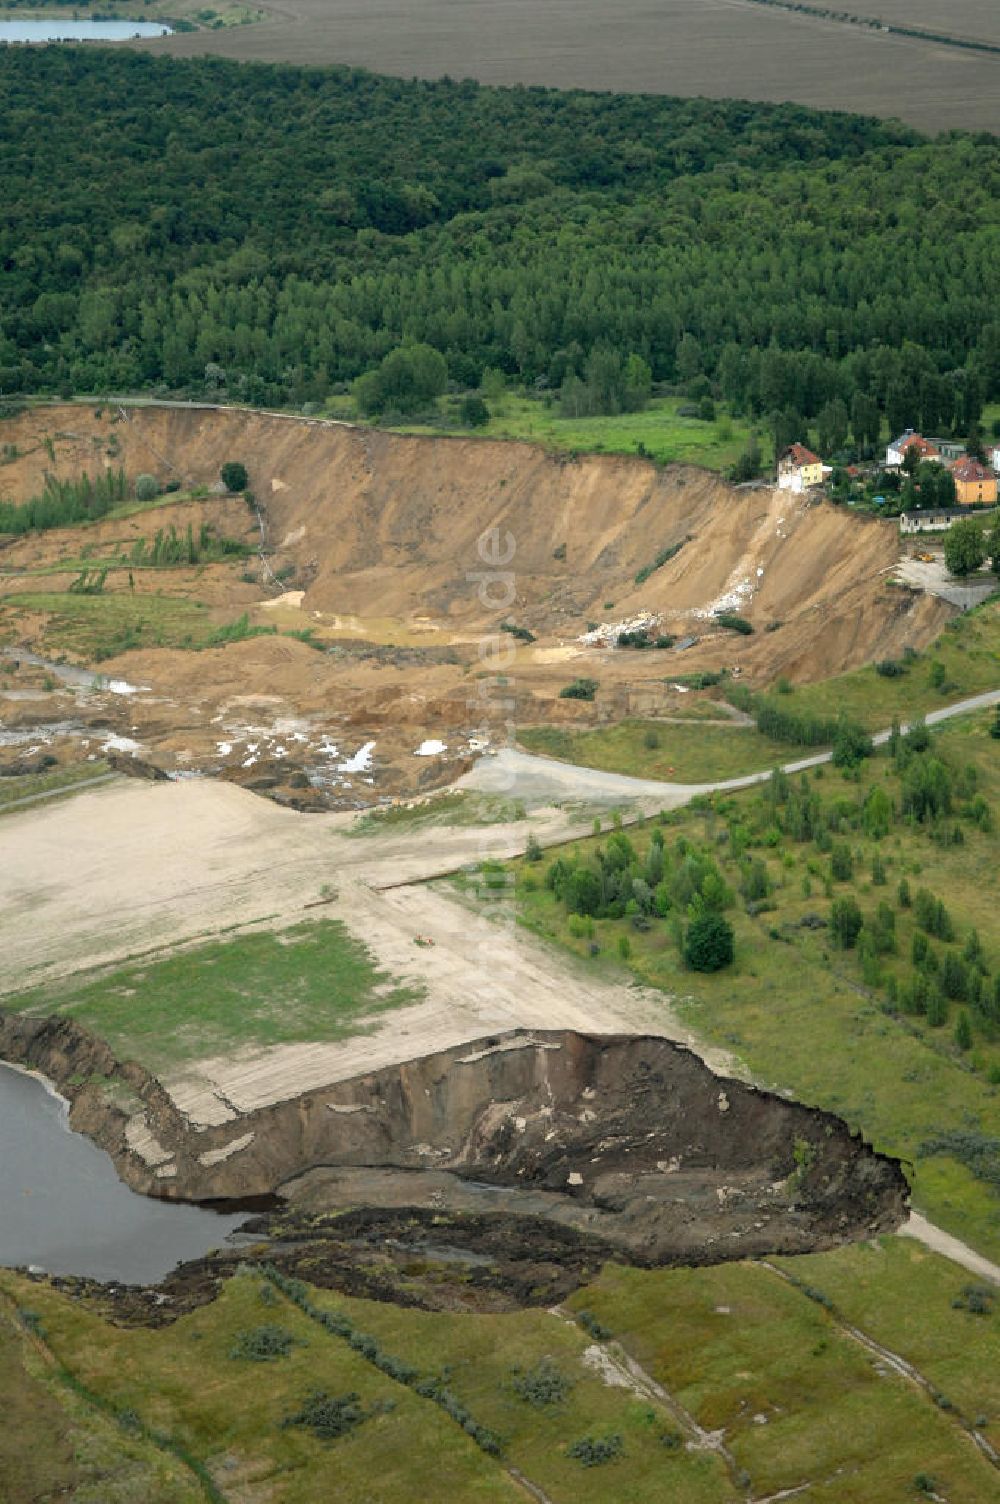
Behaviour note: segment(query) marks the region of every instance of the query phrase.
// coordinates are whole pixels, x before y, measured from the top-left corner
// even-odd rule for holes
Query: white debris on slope
[[[372,762],[372,753],[377,743],[373,740],[366,743],[352,756],[339,764],[339,771],[354,773],[368,772],[371,768]]]
[[[425,757],[436,756],[444,753],[447,749],[447,745],[440,740],[432,739],[428,739],[421,743],[420,747],[414,753],[415,756]]]
[[[131,738],[121,736],[111,733],[101,745],[101,751],[111,751],[129,753],[134,757],[142,748],[140,743]]]
[[[700,620],[708,620],[720,613],[736,611],[751,600],[754,592],[754,583],[750,577],[746,577],[727,587],[726,591],[705,607],[695,608],[690,614]],[[763,577],[763,568],[757,570],[757,578]]]
[[[590,646],[615,646],[623,633],[649,632],[661,620],[657,614],[647,611],[641,611],[634,616],[615,623],[603,623],[579,636],[577,642]]]

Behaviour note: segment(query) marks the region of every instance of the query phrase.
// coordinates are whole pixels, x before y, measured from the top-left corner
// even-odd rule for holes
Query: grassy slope
[[[97,662],[130,648],[158,646],[175,647],[203,647],[214,631],[208,610],[196,601],[163,595],[133,595],[124,591],[91,596],[44,592],[20,592],[0,598],[0,606],[16,613],[37,612],[45,615],[44,650],[52,654],[69,653],[88,662]]]
[[[560,418],[555,407],[547,407],[542,400],[512,393],[488,404],[493,411],[489,425],[474,429],[462,428],[455,410],[449,411],[447,426],[401,425],[398,431],[424,433],[450,432],[495,439],[511,439],[537,443],[561,451],[643,454],[660,464],[690,463],[721,471],[731,465],[745,448],[751,430],[744,420],[723,416],[712,423],[678,416],[678,408],[692,403],[684,397],[653,398],[644,412],[576,419]],[[332,415],[357,420],[358,414],[352,398],[331,399],[326,406]],[[766,464],[770,442],[765,436],[760,441]]]
[[[175,1458],[167,1456],[141,1437],[125,1434],[118,1424],[73,1392],[62,1382],[45,1354],[22,1329],[16,1311],[34,1310],[36,1290],[25,1281],[13,1281],[14,1302],[0,1301],[0,1404],[4,1418],[0,1433],[0,1498],[7,1504],[39,1504],[43,1501],[70,1498],[81,1504],[131,1504],[202,1504],[205,1494],[188,1470]]]
[[[830,861],[813,846],[781,841],[774,848],[757,843],[749,853],[767,861],[776,909],[753,920],[738,907],[729,913],[737,934],[737,964],[732,971],[708,977],[685,971],[664,922],[640,934],[627,921],[595,920],[595,938],[603,952],[589,964],[611,966],[619,935],[629,936],[630,966],[641,979],[680,997],[684,1013],[697,1035],[731,1048],[767,1083],[789,1089],[800,1099],[836,1111],[885,1149],[912,1162],[916,1204],[948,1229],[1000,1258],[1000,1198],[948,1154],[921,1155],[921,1145],[944,1131],[971,1131],[1000,1139],[1000,1090],[990,1081],[1000,1067],[1000,1042],[978,1031],[973,1051],[966,1056],[951,1041],[957,1006],[953,1004],[946,1028],[930,1029],[921,1018],[891,1016],[881,1009],[885,991],[864,986],[856,954],[832,950],[826,931],[797,928],[804,914],[830,914],[823,888]],[[834,883],[833,895],[855,893],[867,914],[883,899],[896,907],[898,954],[883,961],[884,975],[909,976],[913,912],[897,907],[896,886],[905,874],[914,892],[924,885],[947,902],[961,942],[972,925],[978,929],[993,973],[1000,964],[1000,919],[995,906],[995,875],[1000,857],[1000,835],[968,828],[964,846],[940,847],[921,829],[900,824],[879,844],[853,833],[847,838],[856,855],[856,884]],[[683,810],[671,818],[667,845],[682,835],[714,853],[731,888],[739,888],[740,871],[719,842],[725,823],[738,824],[761,808],[761,793],[734,795],[720,806],[722,813]],[[1000,774],[995,743],[985,734],[992,715],[984,713],[952,723],[938,735],[956,766],[976,765],[980,789],[994,810],[1000,809]],[[540,881],[544,869],[521,862],[517,867],[523,920],[538,933],[587,957],[591,939],[570,934],[568,913]],[[889,792],[899,795],[885,756],[866,765],[859,788],[828,769],[814,785],[827,798],[842,796],[852,806],[874,781],[886,777]],[[876,848],[887,868],[887,885],[873,888],[868,875]],[[632,832],[636,848],[644,851],[650,832]],[[588,850],[593,840],[568,849]]]
[[[905,672],[898,678],[884,678],[871,666],[814,684],[793,687],[779,702],[788,709],[834,719],[842,713],[873,731],[887,728],[895,717],[903,723],[973,695],[1000,688],[1000,600],[995,600],[952,620],[930,649],[905,662]],[[632,720],[591,730],[571,731],[563,728],[529,727],[519,732],[519,742],[528,750],[591,767],[638,776],[688,782],[710,781],[760,771],[810,755],[818,749],[778,744],[748,728],[701,727]],[[937,686],[932,680],[933,664],[942,664],[944,678]],[[649,748],[646,735],[654,730],[659,745]],[[711,712],[711,700],[692,702]]]
[[[23,1296],[41,1316],[50,1346],[85,1385],[116,1410],[134,1410],[144,1423],[173,1438],[214,1471],[228,1499],[255,1481],[265,1490],[252,1496],[280,1500],[282,1504],[314,1504],[320,1499],[346,1504],[369,1499],[375,1504],[411,1504],[418,1479],[429,1497],[505,1504],[523,1497],[513,1483],[437,1407],[383,1376],[342,1342],[334,1342],[286,1303],[277,1309],[261,1303],[259,1282],[240,1278],[229,1283],[218,1300],[162,1331],[123,1330],[47,1289],[33,1288],[5,1273],[0,1280]],[[316,1387],[338,1396],[354,1392],[366,1409],[386,1407],[332,1445],[299,1428],[283,1428],[281,1424]],[[269,1323],[279,1323],[298,1340],[289,1357],[267,1364],[234,1361],[229,1355],[239,1332]],[[168,1499],[170,1494],[132,1497]]]
[[[561,728],[526,728],[518,733],[519,744],[527,750],[593,768],[651,778],[689,783],[722,780],[766,769],[788,761],[795,753],[746,726],[677,725],[629,719],[612,726],[574,732]],[[658,744],[652,749],[647,743],[647,736],[654,733]]]
[[[872,666],[814,684],[796,687],[787,699],[788,708],[806,710],[829,717],[844,713],[873,730],[889,726],[894,716],[905,722],[955,701],[985,691],[1000,688],[1000,601],[993,600],[966,614],[954,618],[934,644],[912,662],[900,678],[884,678]],[[931,680],[933,663],[943,664],[944,682],[937,688]]]
[[[7,1008],[62,1012],[79,1020],[107,1041],[121,1058],[140,1060],[151,1071],[168,1069],[185,1060],[213,1055],[232,1048],[339,1039],[363,1032],[378,1013],[417,999],[416,989],[395,985],[337,920],[305,922],[279,934],[257,933],[193,948],[157,962],[133,964],[97,980],[60,984],[59,990],[40,989],[6,1000]]]
[[[912,1498],[917,1474],[931,1475],[941,1496],[976,1504],[994,1499],[996,1475],[960,1428],[963,1413],[997,1442],[1000,1398],[994,1346],[996,1317],[974,1317],[951,1304],[965,1281],[960,1270],[903,1239],[884,1240],[776,1263],[834,1304],[831,1311],[758,1264],[646,1271],[610,1264],[567,1302],[569,1314],[590,1311],[705,1429],[722,1428],[743,1479],[734,1487],[718,1454],[665,1443],[678,1435],[678,1421],[667,1407],[605,1384],[583,1360],[594,1339],[577,1323],[541,1309],[491,1316],[426,1312],[312,1291],[315,1305],[344,1313],[388,1353],[445,1382],[478,1423],[496,1429],[505,1444],[503,1465],[481,1452],[438,1406],[383,1375],[338,1337],[329,1335],[284,1300],[265,1305],[259,1279],[241,1276],[227,1284],[218,1300],[160,1330],[123,1330],[58,1292],[0,1272],[0,1289],[39,1314],[50,1350],[112,1411],[129,1410],[212,1469],[224,1489],[260,1484],[275,1504],[310,1504],[316,1499],[405,1504],[417,1496],[467,1503],[523,1498],[502,1466],[518,1468],[555,1503],[727,1504],[747,1491],[760,1498],[810,1481],[809,1500],[856,1504]],[[282,1422],[314,1387],[336,1395],[352,1392],[375,1414],[353,1433],[328,1444]],[[912,1362],[948,1398],[945,1407],[873,1360],[842,1329],[846,1319]],[[289,1357],[254,1366],[229,1357],[238,1333],[265,1323],[279,1324],[297,1340]],[[517,1397],[511,1379],[547,1358],[571,1384],[560,1403],[538,1408]],[[582,1468],[566,1450],[580,1436],[621,1435],[624,1455],[605,1467]],[[39,1405],[25,1416],[25,1439],[39,1447],[59,1432],[60,1416]]]
[[[63,792],[72,792],[76,785],[88,782],[109,772],[108,764],[99,758],[94,760],[55,768],[42,773],[2,778],[0,782],[0,810],[11,805],[18,805],[22,800],[45,794],[56,795]]]
[[[861,1504],[914,1497],[913,1480],[919,1472],[934,1476],[944,1497],[973,1501],[994,1497],[995,1473],[975,1452],[953,1420],[912,1387],[879,1370],[822,1307],[760,1266],[744,1264],[693,1271],[642,1272],[608,1265],[596,1283],[572,1297],[570,1306],[591,1309],[652,1374],[710,1429],[725,1428],[727,1442],[760,1497],[812,1481],[808,1500]],[[986,1333],[969,1332],[977,1318],[950,1310],[950,1294],[962,1284],[952,1266],[927,1256],[928,1272],[919,1291],[930,1303],[915,1310],[909,1275],[922,1254],[894,1239],[884,1239],[879,1254],[868,1254],[866,1246],[784,1262],[806,1283],[820,1273],[845,1294],[847,1315],[863,1310],[876,1334],[896,1339],[907,1358],[924,1357],[928,1341],[954,1353],[976,1340],[968,1355],[966,1392],[975,1387],[995,1433],[999,1395]],[[851,1287],[863,1267],[867,1277],[867,1301],[851,1296]],[[901,1331],[904,1311],[909,1314],[909,1329]],[[877,1273],[867,1273],[878,1257]]]

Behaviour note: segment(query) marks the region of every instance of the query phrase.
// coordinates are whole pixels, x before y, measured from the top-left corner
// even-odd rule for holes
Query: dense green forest
[[[966,431],[986,400],[1000,396],[1000,164],[996,138],[953,134],[931,142],[894,123],[771,105],[393,80],[354,71],[170,60],[89,48],[0,49],[0,143],[5,191],[0,227],[0,391],[98,392],[156,388],[265,404],[318,402],[402,345],[421,343],[440,351],[455,387],[477,388],[486,369],[518,383],[567,391],[582,383],[612,410],[643,377],[725,397],[736,412],[814,417],[838,399],[863,423]]]

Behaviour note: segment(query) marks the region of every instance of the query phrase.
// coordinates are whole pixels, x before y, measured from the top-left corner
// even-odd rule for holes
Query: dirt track
[[[432,888],[416,885],[423,876],[487,856],[511,855],[524,848],[527,822],[481,830],[464,828],[353,839],[344,835],[344,816],[297,816],[226,784],[189,782],[153,785],[115,784],[47,809],[9,817],[0,824],[0,987],[5,992],[256,923],[281,926],[302,918],[327,885],[336,886],[337,900],[309,912],[340,918],[392,974],[424,985],[426,1001],[390,1013],[374,1032],[340,1044],[288,1045],[261,1051],[245,1050],[184,1069],[167,1083],[178,1105],[200,1122],[221,1122],[232,1116],[228,1101],[243,1112],[358,1072],[488,1033],[522,1026],[653,1032],[688,1041],[663,995],[568,968],[565,960],[518,929],[511,908],[498,919],[495,901],[474,911]],[[573,829],[569,820],[552,812],[537,826],[543,838]],[[431,947],[414,944],[417,933],[434,937]]]
[[[353,838],[345,834],[350,818],[338,815],[302,817],[225,783],[193,781],[161,784],[115,783],[48,807],[8,816],[0,824],[0,994],[254,924],[285,925],[315,911],[340,918],[393,975],[422,984],[426,1000],[388,1015],[375,1031],[342,1044],[287,1045],[196,1062],[167,1083],[179,1105],[200,1122],[220,1122],[240,1112],[298,1094],[314,1086],[485,1034],[523,1027],[660,1033],[689,1043],[717,1068],[732,1070],[731,1059],[705,1053],[679,1024],[663,995],[576,969],[568,986],[569,962],[517,928],[512,906],[493,897],[462,903],[423,881],[489,857],[504,858],[522,852],[530,829],[545,843],[588,831],[586,822],[552,807],[544,808],[531,820],[487,827],[442,827]],[[555,791],[538,780],[552,767],[569,777],[586,774],[591,796],[603,780],[618,799],[628,781],[533,758],[520,759],[543,770],[519,790],[536,805]],[[681,805],[700,788],[632,780],[631,795],[648,809]],[[935,713],[934,720],[1000,702],[998,690]],[[481,765],[488,777],[501,760],[486,760]],[[430,947],[414,944],[417,934],[432,938]]]

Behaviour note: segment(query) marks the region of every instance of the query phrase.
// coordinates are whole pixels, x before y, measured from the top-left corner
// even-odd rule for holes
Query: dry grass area
[[[532,0],[488,0],[458,7],[450,0],[376,0],[360,8],[351,0],[283,0],[264,24],[176,36],[144,45],[180,57],[213,53],[240,60],[351,64],[405,77],[472,77],[489,84],[528,84],[636,92],[796,101],[815,107],[899,117],[930,133],[952,128],[996,129],[996,64],[990,58],[735,0],[660,0],[654,8],[638,0],[624,0],[610,9],[605,0],[561,0],[541,7]],[[995,9],[988,0],[917,0],[871,0],[860,11],[896,20],[903,11],[909,23],[968,29],[970,35],[993,35]]]

